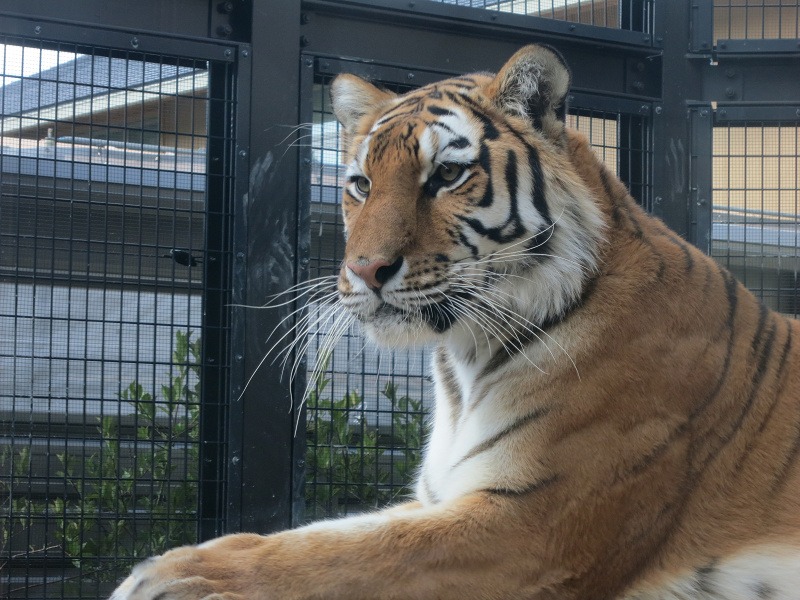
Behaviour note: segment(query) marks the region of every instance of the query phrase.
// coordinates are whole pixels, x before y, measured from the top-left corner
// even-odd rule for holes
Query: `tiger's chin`
[[[378,346],[386,348],[399,349],[431,345],[441,342],[446,331],[448,331],[453,323],[453,318],[442,311],[435,305],[418,307],[413,310],[406,309],[395,306],[387,302],[382,302],[367,314],[354,314],[367,338]]]

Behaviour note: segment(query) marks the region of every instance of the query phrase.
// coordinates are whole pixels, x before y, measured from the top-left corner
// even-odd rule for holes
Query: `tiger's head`
[[[603,218],[569,159],[565,120],[570,74],[560,54],[545,46],[532,45],[519,50],[496,75],[482,73],[450,79],[397,96],[353,75],[339,75],[330,88],[334,111],[344,130],[347,165],[343,209],[347,242],[337,287],[342,305],[361,321],[368,336],[381,345],[439,342],[469,347],[508,341],[524,330],[558,320],[578,301],[585,283],[596,267],[598,246],[603,236]]]

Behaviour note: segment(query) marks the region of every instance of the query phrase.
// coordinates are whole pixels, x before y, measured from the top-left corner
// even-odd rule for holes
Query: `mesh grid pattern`
[[[652,19],[653,0],[435,0],[443,3],[492,10],[514,14],[533,16],[610,28],[649,32]]]
[[[117,579],[142,557],[196,539],[198,514],[200,386],[205,279],[207,115],[210,109],[207,63],[132,54],[114,57],[64,44],[43,48],[40,42],[0,37],[0,143],[0,447],[0,596],[16,598],[106,598]]]
[[[798,270],[800,266],[800,224],[798,220],[800,197],[800,130],[796,123],[765,123],[751,122],[727,126],[715,126],[713,134],[713,201],[712,256],[732,272],[771,309],[796,317],[800,314],[800,288],[798,284]]]
[[[796,0],[714,0],[713,10],[715,39],[794,39],[800,37],[800,2]]]
[[[325,334],[336,326],[335,319],[320,304],[310,303],[309,308],[311,323],[307,362],[312,366],[322,351],[327,357],[326,368],[307,404],[306,519],[311,520],[356,513],[407,498],[420,457],[426,429],[425,415],[432,406],[433,392],[430,377],[431,359],[427,350],[388,351],[377,348],[362,337],[357,326],[350,327],[334,348],[321,348]],[[343,226],[339,204],[345,168],[339,128],[329,104],[329,80],[324,79],[313,86],[313,117],[311,133],[311,245],[310,278],[337,275],[344,251]],[[586,134],[598,155],[617,172],[624,166],[620,164],[623,153],[649,163],[649,153],[642,151],[641,155],[629,152],[630,134],[624,126],[632,117],[582,110],[569,115],[569,124]]]

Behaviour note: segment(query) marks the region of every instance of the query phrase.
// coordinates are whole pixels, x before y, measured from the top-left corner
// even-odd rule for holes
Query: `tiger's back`
[[[338,283],[341,306],[375,341],[384,345],[433,344],[436,407],[414,501],[390,510],[317,524],[270,536],[228,536],[196,547],[175,550],[135,571],[113,598],[193,598],[224,594],[226,598],[603,599],[641,600],[799,598],[800,578],[800,324],[768,310],[730,274],[638,207],[620,181],[596,158],[585,137],[564,127],[569,73],[557,52],[531,45],[518,52],[497,75],[481,74],[451,79],[398,97],[351,75],[338,77],[332,87],[334,109],[346,132],[349,163],[343,199],[347,243]]]

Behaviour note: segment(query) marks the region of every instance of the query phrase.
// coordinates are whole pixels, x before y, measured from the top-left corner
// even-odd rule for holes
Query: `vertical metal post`
[[[682,4],[691,5],[690,23],[691,33],[689,51],[696,53],[710,53],[714,47],[713,22],[713,2],[710,0],[691,0]]]
[[[713,112],[710,105],[701,105],[691,108],[689,112],[691,128],[691,148],[689,177],[690,181],[690,205],[692,240],[696,246],[709,255],[711,248],[712,204],[712,189],[713,181],[712,174]]]
[[[249,148],[237,148],[238,159],[247,163],[249,187],[238,208],[243,212],[236,221],[247,241],[242,272],[234,281],[245,288],[242,294],[247,305],[262,306],[273,296],[292,286],[297,281],[298,155],[288,135],[298,124],[300,25],[301,3],[282,0],[254,0],[249,65],[251,82],[249,115],[251,136]],[[297,460],[294,433],[291,386],[287,373],[282,373],[280,361],[262,360],[275,340],[288,333],[283,343],[288,346],[294,338],[294,318],[288,318],[292,308],[287,306],[268,310],[242,309],[238,317],[242,339],[233,350],[243,355],[243,374],[247,385],[239,400],[231,406],[230,443],[230,462],[237,470],[229,480],[228,529],[265,533],[289,527],[292,522],[293,479]]]
[[[693,242],[690,226],[691,215],[689,210],[690,194],[688,183],[690,155],[690,129],[687,114],[687,100],[699,99],[702,88],[700,65],[685,58],[690,42],[690,18],[695,2],[656,2],[655,7],[656,39],[663,42],[662,69],[662,101],[654,106],[653,123],[653,213],[660,217],[675,231]]]
[[[225,426],[227,414],[229,382],[228,377],[230,361],[228,327],[229,317],[231,262],[230,242],[231,238],[231,208],[233,200],[232,175],[234,158],[232,118],[235,107],[232,91],[232,76],[229,64],[211,62],[209,66],[209,78],[207,127],[208,137],[207,160],[205,287],[203,305],[200,440],[199,538],[205,540],[220,535],[224,529],[226,431]]]

